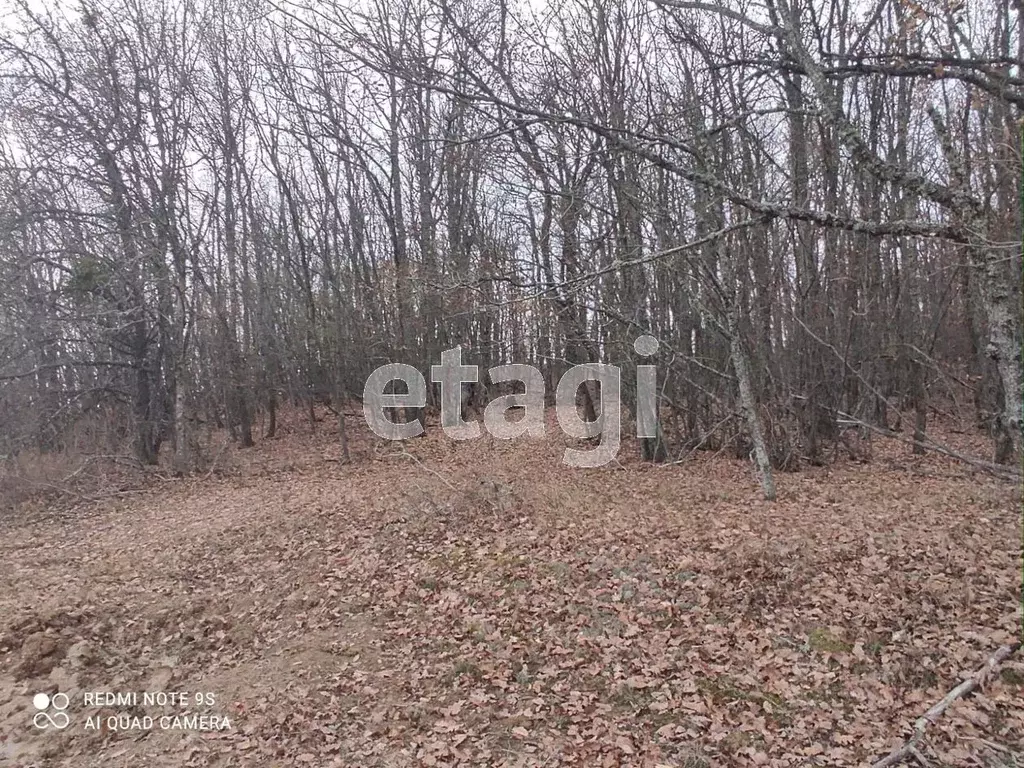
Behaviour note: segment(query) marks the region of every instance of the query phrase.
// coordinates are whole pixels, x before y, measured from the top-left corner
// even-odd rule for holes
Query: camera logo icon
[[[33,725],[39,729],[46,729],[50,727],[59,730],[67,728],[70,723],[70,718],[65,711],[68,707],[70,702],[67,694],[57,692],[52,697],[45,693],[36,693],[33,698],[33,705],[38,710],[33,718]]]

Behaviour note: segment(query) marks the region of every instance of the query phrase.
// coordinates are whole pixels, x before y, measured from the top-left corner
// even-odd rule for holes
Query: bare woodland
[[[664,437],[642,446],[646,459],[678,458],[697,447],[753,453],[770,494],[771,469],[795,469],[859,447],[844,434],[899,434],[919,452],[935,446],[927,427],[932,413],[966,413],[993,441],[981,465],[1012,463],[1020,444],[1020,112],[1023,105],[1021,9],[1006,2],[770,2],[747,7],[661,0],[652,5],[598,0],[540,7],[464,2],[279,5],[239,2],[121,3],[44,8],[20,3],[7,16],[2,41],[2,169],[0,452],[11,462],[25,449],[156,463],[163,450],[181,474],[205,467],[202,425],[224,425],[241,447],[273,434],[279,404],[340,403],[359,394],[370,370],[396,360],[426,371],[444,349],[464,344],[472,364],[530,363],[544,370],[550,394],[561,372],[578,362],[613,362],[629,383],[635,337],[648,332],[661,341],[659,383]]]
[[[1020,659],[1021,304],[1024,119],[1024,4],[1019,0],[536,0],[10,0],[0,6],[0,636],[0,764],[83,767],[124,763],[183,766],[830,766],[834,765],[1024,767],[1024,660]],[[549,407],[564,372],[586,362],[621,369],[623,447],[607,468],[574,470],[559,463],[568,441],[547,409],[545,437],[453,441],[441,433],[438,387],[428,386],[427,405],[390,414],[425,427],[424,439],[388,442],[370,435],[359,405],[370,373],[389,362],[429,371],[453,347],[483,373],[461,396],[467,419],[511,389],[485,375],[488,367],[525,362],[542,372]],[[79,718],[82,691],[208,689],[234,729],[203,735],[73,727],[61,733],[31,730],[33,692],[65,693]],[[638,365],[657,367],[656,437],[638,438]],[[590,381],[576,391],[578,413],[593,423],[605,418],[602,388]],[[649,334],[658,352],[642,356],[633,343]]]

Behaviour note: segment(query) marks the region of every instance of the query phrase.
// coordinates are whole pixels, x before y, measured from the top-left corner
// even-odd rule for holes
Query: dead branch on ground
[[[897,765],[908,757],[917,756],[917,746],[928,725],[936,722],[953,703],[985,684],[998,669],[1000,665],[1017,651],[1021,646],[1021,641],[1000,647],[987,661],[984,666],[953,689],[915,722],[913,735],[900,746],[895,749],[885,757],[873,764],[871,768],[886,768]]]

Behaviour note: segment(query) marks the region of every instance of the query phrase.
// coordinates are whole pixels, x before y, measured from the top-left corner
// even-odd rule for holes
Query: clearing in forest
[[[75,510],[26,512],[4,520],[0,552],[0,764],[49,766],[625,766],[860,765],[876,760],[908,737],[914,720],[1017,634],[1020,620],[1020,520],[1018,488],[936,456],[916,457],[897,444],[876,445],[873,464],[844,463],[778,476],[779,501],[763,502],[749,463],[703,453],[675,467],[630,460],[596,470],[568,469],[559,462],[564,439],[452,442],[439,433],[403,444],[374,445],[360,424],[352,429],[353,464],[341,465],[328,437],[310,439],[298,420],[282,424],[281,438],[224,457],[218,474],[191,480],[172,480]],[[931,765],[1024,766],[1024,662],[1012,657],[982,691],[952,705],[917,745]],[[201,706],[125,704],[85,707],[85,693],[148,691],[212,693]],[[69,728],[32,728],[34,693],[68,695]],[[139,724],[183,710],[229,718],[230,728],[205,732]]]

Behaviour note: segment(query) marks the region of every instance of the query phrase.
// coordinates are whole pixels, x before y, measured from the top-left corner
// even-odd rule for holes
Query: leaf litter
[[[943,457],[908,457],[886,445],[873,465],[843,464],[779,476],[779,502],[761,501],[748,463],[697,455],[681,466],[659,467],[628,459],[601,470],[570,470],[559,463],[563,440],[455,443],[436,433],[394,449],[352,429],[354,463],[332,462],[330,436],[308,437],[298,419],[277,439],[236,455],[213,476],[170,484],[107,505],[3,524],[0,605],[0,764],[54,766],[162,765],[189,766],[820,766],[869,764],[905,740],[915,719],[1019,632],[1021,543],[1018,489],[994,478],[965,475]],[[64,690],[77,703],[83,691],[209,690],[233,727],[208,733],[70,728],[58,734],[31,729],[32,694]],[[936,765],[1024,766],[1024,664],[1017,656],[983,690],[953,705],[929,730],[919,749]]]

